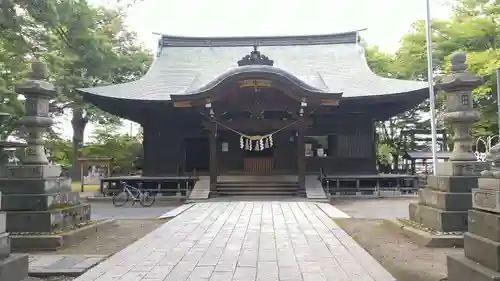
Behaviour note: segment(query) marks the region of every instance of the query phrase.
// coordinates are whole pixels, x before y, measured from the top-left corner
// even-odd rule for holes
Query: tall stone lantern
[[[23,164],[45,165],[49,163],[44,148],[43,135],[53,124],[53,120],[49,115],[49,104],[50,100],[55,98],[58,94],[54,85],[46,81],[48,74],[47,66],[41,62],[33,62],[31,66],[32,70],[30,77],[20,84],[16,85],[16,92],[24,95],[26,99],[25,104],[25,115],[19,120],[19,124],[24,126],[28,135],[26,140],[28,145],[26,149],[26,155]]]
[[[465,53],[460,52],[455,54],[451,57],[451,67],[452,73],[444,77],[436,86],[441,90],[445,92],[447,96],[446,105],[446,110],[443,116],[444,121],[450,124],[453,131],[454,139],[454,145],[450,160],[453,161],[476,161],[476,157],[472,150],[473,140],[470,134],[470,130],[474,122],[479,119],[479,112],[473,108],[472,90],[485,83],[481,77],[474,75],[467,71],[466,57]]]
[[[428,176],[426,187],[419,190],[419,203],[410,203],[409,210],[410,222],[431,231],[432,235],[421,241],[427,241],[436,240],[429,243],[440,247],[445,245],[450,246],[463,246],[463,234],[467,229],[467,212],[472,206],[471,190],[477,187],[479,174],[488,165],[483,162],[478,162],[472,150],[473,140],[470,131],[473,124],[479,117],[478,111],[473,108],[472,91],[477,87],[483,84],[483,79],[467,71],[466,54],[462,52],[451,55],[451,72],[442,78],[435,86],[446,93],[446,109],[442,119],[450,125],[453,132],[454,140],[454,147],[449,161],[438,163],[436,176]]]
[[[45,153],[43,135],[54,122],[49,114],[49,102],[57,96],[57,92],[55,86],[46,80],[48,76],[47,66],[41,62],[33,62],[31,66],[32,70],[28,78],[16,85],[16,92],[25,96],[25,115],[19,120],[19,124],[26,133],[26,154],[21,165],[7,165],[5,177],[0,178],[0,189],[2,193],[1,208],[6,214],[6,230],[11,233],[12,247],[19,249],[29,246],[21,242],[25,240],[26,234],[43,233],[45,236],[32,235],[32,240],[28,243],[32,247],[40,249],[48,248],[46,238],[54,233],[68,231],[75,228],[75,226],[87,223],[90,219],[90,206],[86,204],[80,204],[79,193],[71,190],[71,180],[61,176],[62,169],[60,165],[50,164]]]

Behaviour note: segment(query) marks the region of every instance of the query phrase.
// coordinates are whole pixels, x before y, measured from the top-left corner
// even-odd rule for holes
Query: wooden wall
[[[326,115],[315,117],[313,125],[306,135],[311,136],[323,136],[328,135],[329,153],[328,157],[306,157],[306,170],[310,173],[317,173],[322,167],[326,172],[341,174],[376,173],[376,158],[374,124],[371,118],[361,115]],[[143,174],[148,176],[173,174],[192,171],[184,171],[186,149],[184,140],[188,138],[208,138],[208,134],[199,124],[200,119],[181,117],[174,118],[172,116],[162,118],[155,122],[143,123],[144,133],[143,147],[144,151]],[[243,170],[243,160],[244,152],[239,146],[239,136],[233,132],[219,131],[217,150],[218,165],[220,174],[226,171]],[[297,167],[297,147],[295,141],[291,141],[296,134],[291,131],[283,131],[275,135],[275,169],[281,171],[295,171]],[[222,142],[228,142],[229,152],[222,152]]]
[[[355,114],[357,115],[332,115],[316,116],[313,126],[307,135],[315,136],[328,135],[329,153],[328,157],[306,157],[307,167],[307,171],[311,173],[318,172],[322,167],[327,173],[338,174],[372,174],[376,173],[376,158],[375,135],[375,129],[373,120],[367,116]]]

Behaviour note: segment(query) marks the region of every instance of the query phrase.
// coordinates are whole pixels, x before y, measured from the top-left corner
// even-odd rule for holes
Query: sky
[[[324,34],[364,29],[361,35],[370,46],[377,45],[384,52],[393,52],[398,49],[400,39],[410,28],[412,22],[426,18],[426,0],[274,0],[237,1],[233,0],[138,0],[131,8],[127,9],[127,26],[138,33],[140,39],[146,47],[155,51],[159,37],[153,33],[162,34],[193,36],[237,36],[272,35]],[[431,17],[436,18],[447,18],[450,14],[450,9],[445,0],[431,0]],[[72,137],[71,125],[68,118],[59,119],[63,137]],[[109,5],[113,0],[90,0],[94,5]],[[130,122],[126,121],[122,131],[125,133],[130,131]],[[86,130],[86,140],[91,134],[94,125],[89,125]],[[133,132],[137,131],[138,125],[133,125]]]

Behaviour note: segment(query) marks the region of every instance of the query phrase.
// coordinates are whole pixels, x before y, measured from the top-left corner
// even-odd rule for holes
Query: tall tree
[[[83,144],[86,125],[90,122],[99,124],[120,123],[119,119],[83,102],[80,96],[75,92],[75,88],[82,87],[89,87],[106,84],[123,83],[140,78],[146,70],[151,60],[151,56],[139,45],[135,34],[126,30],[123,23],[124,15],[120,10],[112,10],[82,6],[80,11],[69,5],[60,5],[58,13],[65,15],[59,20],[67,35],[63,36],[68,40],[60,40],[60,47],[50,53],[54,66],[60,66],[58,83],[64,92],[59,101],[59,109],[70,109],[72,114],[73,140],[73,154],[78,156]],[[78,157],[73,157],[73,167],[72,178],[78,179],[79,172]],[[64,56],[64,60],[59,59]]]
[[[468,55],[469,70],[485,78],[487,84],[474,91],[473,95],[476,107],[481,111],[481,119],[475,124],[473,132],[475,136],[498,134],[495,99],[495,68],[500,65],[500,0],[455,0],[451,2],[453,11],[452,17],[446,20],[440,19],[432,19],[432,31],[434,72],[437,77],[449,71],[449,56],[455,51],[465,51]],[[395,63],[396,70],[401,76],[421,80],[427,80],[427,60],[424,21],[417,21],[412,26],[411,30],[403,37],[400,49],[396,52]]]
[[[73,178],[79,180],[78,155],[83,143],[84,132],[88,122],[107,123],[119,123],[119,119],[103,112],[83,102],[80,96],[75,92],[75,88],[125,82],[137,79],[146,71],[151,60],[150,54],[138,43],[136,34],[127,30],[123,24],[124,16],[123,11],[91,6],[86,0],[69,0],[65,1],[51,0],[40,1],[18,0],[4,0],[0,15],[0,25],[11,31],[13,38],[19,41],[19,48],[28,50],[24,53],[42,57],[48,62],[51,69],[53,82],[60,87],[62,94],[53,106],[60,113],[69,111],[72,116],[73,134]],[[23,60],[29,59],[28,55],[20,55]]]
[[[379,168],[382,166],[387,166],[392,163],[392,170],[384,172],[391,172],[397,170],[399,165],[399,161],[405,152],[409,150],[411,144],[411,140],[405,132],[408,130],[425,127],[426,123],[422,121],[422,114],[428,107],[426,102],[404,113],[376,123]],[[388,77],[402,79],[411,79],[411,77],[406,77],[401,74],[399,67],[396,63],[396,58],[394,55],[383,53],[376,47],[371,47],[366,49],[366,56],[367,62],[372,71],[378,75],[384,77]]]

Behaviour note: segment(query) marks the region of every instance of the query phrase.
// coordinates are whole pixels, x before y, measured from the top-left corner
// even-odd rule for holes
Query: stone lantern
[[[446,105],[446,110],[443,116],[444,121],[450,124],[453,130],[454,138],[454,145],[450,160],[455,161],[477,161],[472,149],[473,139],[470,134],[470,130],[474,122],[479,119],[479,112],[473,108],[472,90],[484,83],[481,77],[474,75],[467,71],[466,54],[461,52],[453,55],[451,59],[452,66],[451,67],[452,73],[444,77],[436,86],[441,90],[445,92],[447,96]]]
[[[478,178],[482,170],[487,167],[487,163],[477,161],[472,149],[473,139],[469,131],[473,124],[479,117],[479,113],[473,108],[472,91],[477,87],[483,84],[483,79],[467,71],[466,54],[462,52],[451,55],[451,72],[442,78],[440,82],[436,84],[437,88],[445,92],[447,98],[446,103],[446,109],[443,118],[451,127],[453,131],[454,145],[450,161],[438,163],[437,176],[428,176],[426,187],[419,190],[419,203],[410,203],[409,208],[410,224],[417,224],[419,228],[429,229],[431,234],[421,234],[426,237],[419,241],[430,241],[426,246],[432,245],[440,247],[445,246],[463,246],[463,234],[467,229],[467,221],[468,211],[472,206],[471,189],[478,187]]]
[[[439,90],[446,92],[446,109],[442,119],[452,127],[454,144],[449,162],[439,163],[437,171],[441,175],[468,176],[473,175],[478,177],[480,173],[486,166],[484,163],[478,162],[475,155],[472,150],[473,140],[470,131],[473,124],[479,117],[479,112],[473,108],[472,90],[484,84],[483,79],[467,71],[466,54],[462,52],[458,52],[451,56],[451,73],[443,77],[441,81],[435,84]]]
[[[54,122],[49,114],[49,101],[57,96],[57,92],[55,86],[46,80],[48,76],[47,67],[43,62],[32,62],[32,71],[27,79],[16,85],[16,92],[25,96],[25,114],[19,121],[20,129],[26,130],[26,154],[20,165],[7,165],[5,177],[0,178],[0,190],[2,194],[1,208],[6,214],[6,230],[12,234],[11,239],[17,248],[30,247],[41,249],[49,247],[46,239],[52,239],[51,233],[68,231],[86,223],[90,220],[90,205],[80,203],[78,192],[71,191],[71,181],[61,175],[62,169],[60,165],[50,164],[45,153],[43,135]],[[44,236],[34,236],[28,245],[18,242],[25,238],[25,233],[44,233]]]

